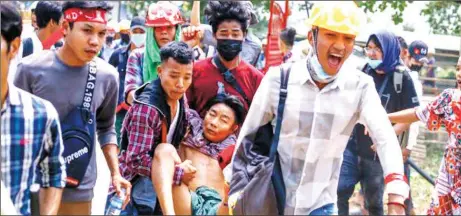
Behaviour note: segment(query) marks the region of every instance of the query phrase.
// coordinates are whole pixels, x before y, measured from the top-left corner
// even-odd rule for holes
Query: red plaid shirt
[[[161,117],[162,117],[154,107],[143,104],[135,103],[128,112],[124,120],[122,128],[122,135],[126,131],[128,142],[127,150],[123,150],[119,156],[119,164],[120,171],[123,177],[128,180],[132,180],[137,174],[144,176],[150,176],[152,159],[152,151],[156,144],[161,143]]]

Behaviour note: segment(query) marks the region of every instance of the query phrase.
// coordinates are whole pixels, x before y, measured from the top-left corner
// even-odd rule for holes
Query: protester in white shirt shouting
[[[377,151],[382,164],[387,190],[389,194],[388,204],[388,214],[404,214],[404,200],[408,197],[409,188],[403,174],[403,162],[400,149],[397,138],[376,91],[372,78],[357,70],[355,65],[348,58],[353,50],[355,39],[364,15],[354,2],[318,3],[314,6],[309,23],[312,28],[307,37],[313,49],[307,58],[292,64],[287,88],[288,94],[281,129],[278,151],[286,194],[284,214],[289,215],[297,214],[308,215],[334,215],[339,174],[344,150],[354,125],[359,122],[368,126],[371,136],[377,145]],[[269,70],[260,84],[239,135],[237,145],[241,144],[243,139],[257,139],[250,136],[261,126],[271,122],[275,125],[280,84],[280,67],[274,67]],[[238,160],[246,160],[234,155],[232,175],[225,174],[227,182],[232,182],[227,178],[238,176]],[[230,196],[228,206],[234,205]]]

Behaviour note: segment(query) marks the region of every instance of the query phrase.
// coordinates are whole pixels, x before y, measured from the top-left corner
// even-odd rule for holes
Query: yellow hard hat
[[[129,20],[123,19],[125,20],[121,20],[119,24],[119,29],[120,31],[125,30],[130,30],[130,26],[131,22]]]
[[[338,1],[336,2],[329,1],[325,2],[321,2],[317,3],[313,6],[312,12],[310,17],[307,21],[307,25],[311,27],[315,26],[344,34],[357,35],[361,26],[362,22],[366,21],[365,15],[361,9],[352,1]]]

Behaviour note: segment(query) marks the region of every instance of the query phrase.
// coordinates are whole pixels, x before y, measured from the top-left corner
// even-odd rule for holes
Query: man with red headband
[[[59,215],[91,215],[91,202],[97,174],[96,167],[96,136],[103,152],[112,175],[112,183],[118,194],[125,187],[127,195],[127,204],[132,185],[119,174],[117,157],[118,151],[114,123],[118,92],[118,77],[115,68],[99,58],[95,58],[104,43],[107,29],[106,13],[112,8],[107,2],[79,1],[77,2],[65,2],[63,6],[64,18],[63,24],[64,46],[56,51],[45,51],[38,55],[34,55],[24,60],[18,67],[15,85],[33,94],[50,101],[58,112],[63,136],[64,148],[63,156],[66,163],[67,178],[60,208],[58,212]]]

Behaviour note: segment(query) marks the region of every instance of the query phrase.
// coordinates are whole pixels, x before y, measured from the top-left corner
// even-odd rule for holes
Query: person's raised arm
[[[139,52],[136,49],[135,51],[131,52],[128,59],[126,68],[125,87],[125,102],[130,105],[133,103],[134,97],[134,90],[141,86],[143,83],[143,60],[144,56]]]
[[[191,12],[190,23],[191,26],[200,26],[200,1],[194,1],[193,4]]]
[[[415,122],[419,120],[416,114],[416,108],[411,108],[409,109],[408,109],[400,111],[393,113],[388,114],[388,116],[389,120],[393,123],[411,123]]]

